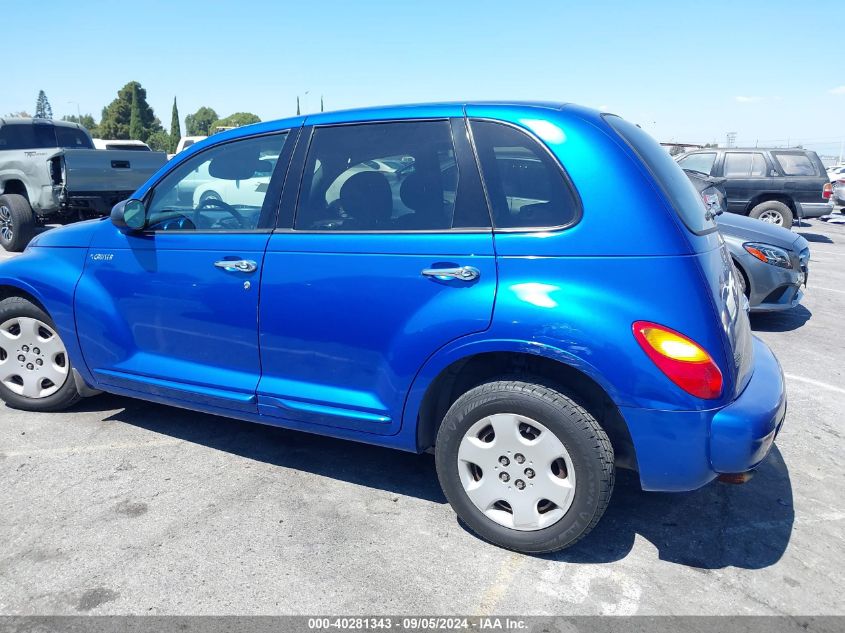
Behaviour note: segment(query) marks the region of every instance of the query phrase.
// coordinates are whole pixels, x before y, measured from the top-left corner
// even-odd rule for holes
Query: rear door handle
[[[222,269],[228,272],[233,272],[250,273],[257,270],[257,262],[250,260],[221,260],[214,263],[215,267]]]
[[[445,268],[431,268],[422,270],[422,275],[435,278],[441,280],[449,280],[454,279],[467,282],[475,280],[479,278],[481,273],[477,268],[470,266],[461,266],[463,267]]]

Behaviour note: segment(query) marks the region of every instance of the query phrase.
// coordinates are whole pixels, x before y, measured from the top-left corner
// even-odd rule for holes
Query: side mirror
[[[146,209],[144,205],[140,200],[129,199],[120,202],[112,208],[110,217],[113,224],[120,229],[126,231],[140,231],[146,226]]]

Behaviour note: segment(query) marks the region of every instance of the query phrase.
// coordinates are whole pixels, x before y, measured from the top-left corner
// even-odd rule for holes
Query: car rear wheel
[[[438,477],[445,494],[461,520],[479,536],[499,546],[527,553],[553,552],[570,546],[587,534],[597,523],[606,509],[614,485],[614,452],[606,434],[594,417],[563,393],[538,381],[503,380],[482,384],[462,395],[448,411],[438,432],[435,451]]]
[[[792,226],[794,218],[791,209],[785,204],[778,201],[767,201],[757,205],[750,210],[749,217],[755,218],[765,222],[788,228]]]
[[[30,204],[24,196],[17,194],[5,194],[0,197],[0,244],[7,252],[20,252],[24,250],[34,235],[35,231],[35,219]]]
[[[0,397],[9,407],[23,410],[45,412],[67,409],[81,398],[72,375],[72,365],[66,349],[51,319],[41,308],[21,297],[11,297],[0,301]]]

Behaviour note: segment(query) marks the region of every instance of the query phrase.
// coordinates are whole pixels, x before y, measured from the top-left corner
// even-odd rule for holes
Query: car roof
[[[30,118],[8,118],[8,119],[0,117],[0,125],[31,125],[35,124],[40,125],[51,124],[58,127],[68,127],[70,128],[85,129],[77,123],[50,119]]]
[[[563,102],[531,101],[467,101],[465,102],[447,102],[389,105],[316,113],[253,124],[217,133],[209,137],[213,142],[296,127],[306,122],[310,125],[338,124],[385,120],[410,120],[424,118],[445,118],[463,115],[465,108],[473,106],[493,107],[502,109],[529,108],[553,110],[559,111],[567,104]]]

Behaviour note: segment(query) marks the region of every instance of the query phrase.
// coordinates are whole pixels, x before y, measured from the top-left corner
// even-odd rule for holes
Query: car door
[[[228,410],[256,411],[255,391],[260,375],[257,323],[259,281],[266,246],[274,225],[280,193],[293,142],[285,132],[233,140],[196,153],[170,171],[144,196],[148,223],[142,232],[126,232],[105,221],[91,243],[87,263],[75,297],[77,327],[85,361],[98,382],[113,389]],[[239,198],[227,184],[238,180],[243,181],[270,170],[274,181],[261,200]],[[185,184],[219,188],[220,196],[194,205],[192,195],[185,195]]]
[[[813,160],[804,151],[778,151],[772,153],[784,175],[783,182],[784,191],[797,202],[801,203],[820,204],[826,202],[822,197],[822,192],[824,185],[827,181],[827,174],[821,170],[822,165],[816,166]]]
[[[746,152],[731,151],[725,152],[722,167],[722,174],[727,180],[724,184],[727,196],[728,211],[744,213],[752,199],[757,195],[771,189],[772,179],[770,175],[770,168],[763,153],[751,151]]]
[[[433,353],[455,339],[490,327],[497,279],[490,219],[460,108],[455,109],[455,118],[342,125],[319,125],[305,130],[293,162],[303,167],[298,201],[284,197],[280,217],[288,218],[270,239],[261,283],[260,333],[263,374],[258,389],[259,412],[268,419],[387,435],[398,432],[405,399],[414,376]]]

